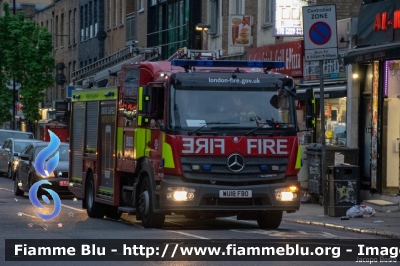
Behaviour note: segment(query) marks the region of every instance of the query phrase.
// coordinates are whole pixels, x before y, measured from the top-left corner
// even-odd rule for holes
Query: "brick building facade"
[[[34,20],[37,24],[48,29],[48,30],[53,36],[53,54],[57,68],[54,71],[54,83],[53,87],[48,89],[44,100],[45,104],[44,107],[51,107],[53,101],[61,100],[65,99],[66,88],[71,81],[70,78],[70,73],[78,68],[79,26],[79,14],[78,12],[79,0],[59,0],[61,1],[56,1],[40,11],[35,13]]]

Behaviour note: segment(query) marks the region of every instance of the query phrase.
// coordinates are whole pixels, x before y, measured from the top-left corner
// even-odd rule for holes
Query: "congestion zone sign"
[[[329,60],[332,59],[337,59],[337,50],[336,7],[335,5],[324,5],[320,6],[303,6],[303,24],[305,55],[306,61]]]
[[[325,44],[330,40],[332,33],[330,26],[326,23],[321,21],[313,24],[310,28],[309,33],[309,37],[310,39],[314,44],[321,45]]]

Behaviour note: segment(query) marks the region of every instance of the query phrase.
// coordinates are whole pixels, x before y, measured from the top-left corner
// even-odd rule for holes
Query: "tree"
[[[0,23],[3,27],[0,33],[0,40],[5,40],[3,47],[3,51],[5,60],[2,71],[5,76],[6,80],[10,80],[15,79],[16,82],[21,84],[19,91],[23,106],[22,110],[29,125],[33,125],[36,121],[40,119],[38,103],[42,101],[45,94],[45,90],[53,85],[53,79],[52,75],[54,68],[54,59],[51,54],[52,48],[52,37],[46,28],[38,26],[34,22],[25,20],[23,13],[11,16],[8,3],[4,3],[5,16],[0,19]]]

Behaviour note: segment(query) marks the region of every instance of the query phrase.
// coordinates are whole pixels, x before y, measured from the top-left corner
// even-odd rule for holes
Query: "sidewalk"
[[[390,212],[391,213],[381,212],[376,212],[375,216],[368,218],[351,218],[348,220],[343,220],[339,217],[331,217],[328,215],[324,215],[324,207],[319,205],[318,203],[301,203],[300,210],[295,213],[283,213],[283,221],[297,223],[306,224],[314,226],[321,226],[338,229],[339,230],[344,230],[390,238],[400,239],[400,211]]]

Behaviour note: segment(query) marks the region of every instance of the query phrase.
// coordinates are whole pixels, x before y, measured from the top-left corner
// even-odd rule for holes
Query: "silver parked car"
[[[24,132],[16,130],[10,130],[0,129],[0,148],[2,148],[2,146],[6,139],[10,138],[21,139],[34,139],[34,137],[33,133],[29,132]]]
[[[16,165],[18,161],[18,157],[25,147],[34,142],[42,142],[39,140],[29,139],[25,139],[7,138],[0,149],[0,174],[6,174],[9,179],[13,178]]]

